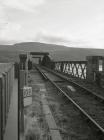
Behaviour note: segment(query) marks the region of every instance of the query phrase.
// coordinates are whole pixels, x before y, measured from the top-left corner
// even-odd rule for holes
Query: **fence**
[[[1,64],[0,65],[0,140],[3,140],[3,137],[5,130],[7,120],[9,109],[10,104],[11,100],[11,95],[13,87],[14,77],[14,64],[7,63],[3,63]]]

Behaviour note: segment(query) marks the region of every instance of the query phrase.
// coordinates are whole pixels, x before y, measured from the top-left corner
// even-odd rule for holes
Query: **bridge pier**
[[[100,78],[101,73],[104,71],[104,57],[102,56],[89,56],[85,59],[87,59],[87,64],[86,75],[87,81],[96,82],[97,84],[101,84],[99,83],[100,81],[101,76]]]

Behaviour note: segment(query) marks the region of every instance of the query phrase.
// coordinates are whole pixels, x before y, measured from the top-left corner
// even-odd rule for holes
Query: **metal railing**
[[[86,79],[86,75],[87,61],[59,61],[57,62],[51,62],[53,63],[52,66],[54,65],[53,69],[56,71],[70,75],[74,76],[75,77],[81,78],[82,79]]]

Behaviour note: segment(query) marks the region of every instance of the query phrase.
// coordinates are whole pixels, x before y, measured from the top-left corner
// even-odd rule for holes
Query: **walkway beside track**
[[[4,136],[4,140],[18,140],[18,81],[16,80],[14,80],[13,92],[12,93],[11,102],[9,111],[7,121],[5,132]]]
[[[44,137],[45,136],[48,138],[46,139],[50,139],[50,136],[52,140],[62,140],[61,136],[54,119],[53,117],[47,101],[46,96],[47,90],[45,86],[45,83],[41,76],[37,70],[32,71],[34,72],[31,71],[29,75],[28,85],[32,87],[32,104],[24,108],[25,116],[25,134],[24,136],[29,138],[34,136],[35,135],[36,136],[43,140],[45,140]],[[35,124],[32,128],[31,126],[31,122],[33,123],[35,122],[32,122],[34,119],[36,120]],[[30,131],[34,133],[34,135],[33,134],[30,136],[28,132]],[[41,123],[40,120],[43,120]],[[31,116],[30,114],[32,114],[32,118]],[[35,133],[34,131],[35,129]],[[44,134],[46,135],[43,135]]]
[[[60,134],[57,126],[53,116],[49,107],[48,102],[45,96],[47,95],[45,95],[46,93],[47,92],[44,84],[43,83],[40,87],[41,100],[43,108],[43,109],[47,123],[51,134],[52,140],[62,140],[61,137],[61,135]]]

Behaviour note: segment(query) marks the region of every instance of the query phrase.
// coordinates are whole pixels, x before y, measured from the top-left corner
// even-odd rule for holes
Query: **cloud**
[[[19,30],[20,32],[21,25],[18,23],[13,22],[9,21],[8,17],[8,13],[7,15],[5,7],[1,2],[0,9],[0,42],[7,42],[9,40],[13,40],[14,37],[15,39],[15,35],[18,34]]]
[[[60,35],[53,33],[51,32],[50,34],[47,30],[47,32],[45,31],[41,31],[37,33],[35,37],[35,41],[40,42],[49,43],[53,44],[64,45],[70,47],[84,47],[82,46],[87,47],[88,47],[89,43],[88,45],[88,42],[83,40],[83,41],[79,39],[76,39],[70,38]]]
[[[49,43],[60,44],[69,46],[80,47],[92,46],[97,47],[102,47],[103,49],[104,43],[104,10],[103,6],[104,1],[102,0],[98,1],[90,0],[86,1],[86,2],[82,0],[70,0],[72,1],[64,0],[59,0],[55,1],[53,0],[0,0],[0,37],[1,39],[9,42],[10,41],[16,42],[21,41],[30,41],[28,40],[39,41]]]
[[[29,12],[34,12],[35,11],[35,7],[40,5],[44,3],[45,0],[2,0],[3,5],[7,7],[13,8],[26,11]]]
[[[7,23],[7,20],[5,11],[3,6],[1,4],[0,6],[0,31],[4,28]]]
[[[40,41],[47,41],[49,43],[54,43],[65,42],[65,39],[67,42],[67,40],[60,36],[54,35],[49,33],[39,32],[36,34],[35,40]]]
[[[6,40],[10,40],[17,39],[15,38],[19,35],[17,34],[20,33],[21,25],[17,23],[15,23],[9,22],[1,32],[0,37],[3,41],[6,37]]]

